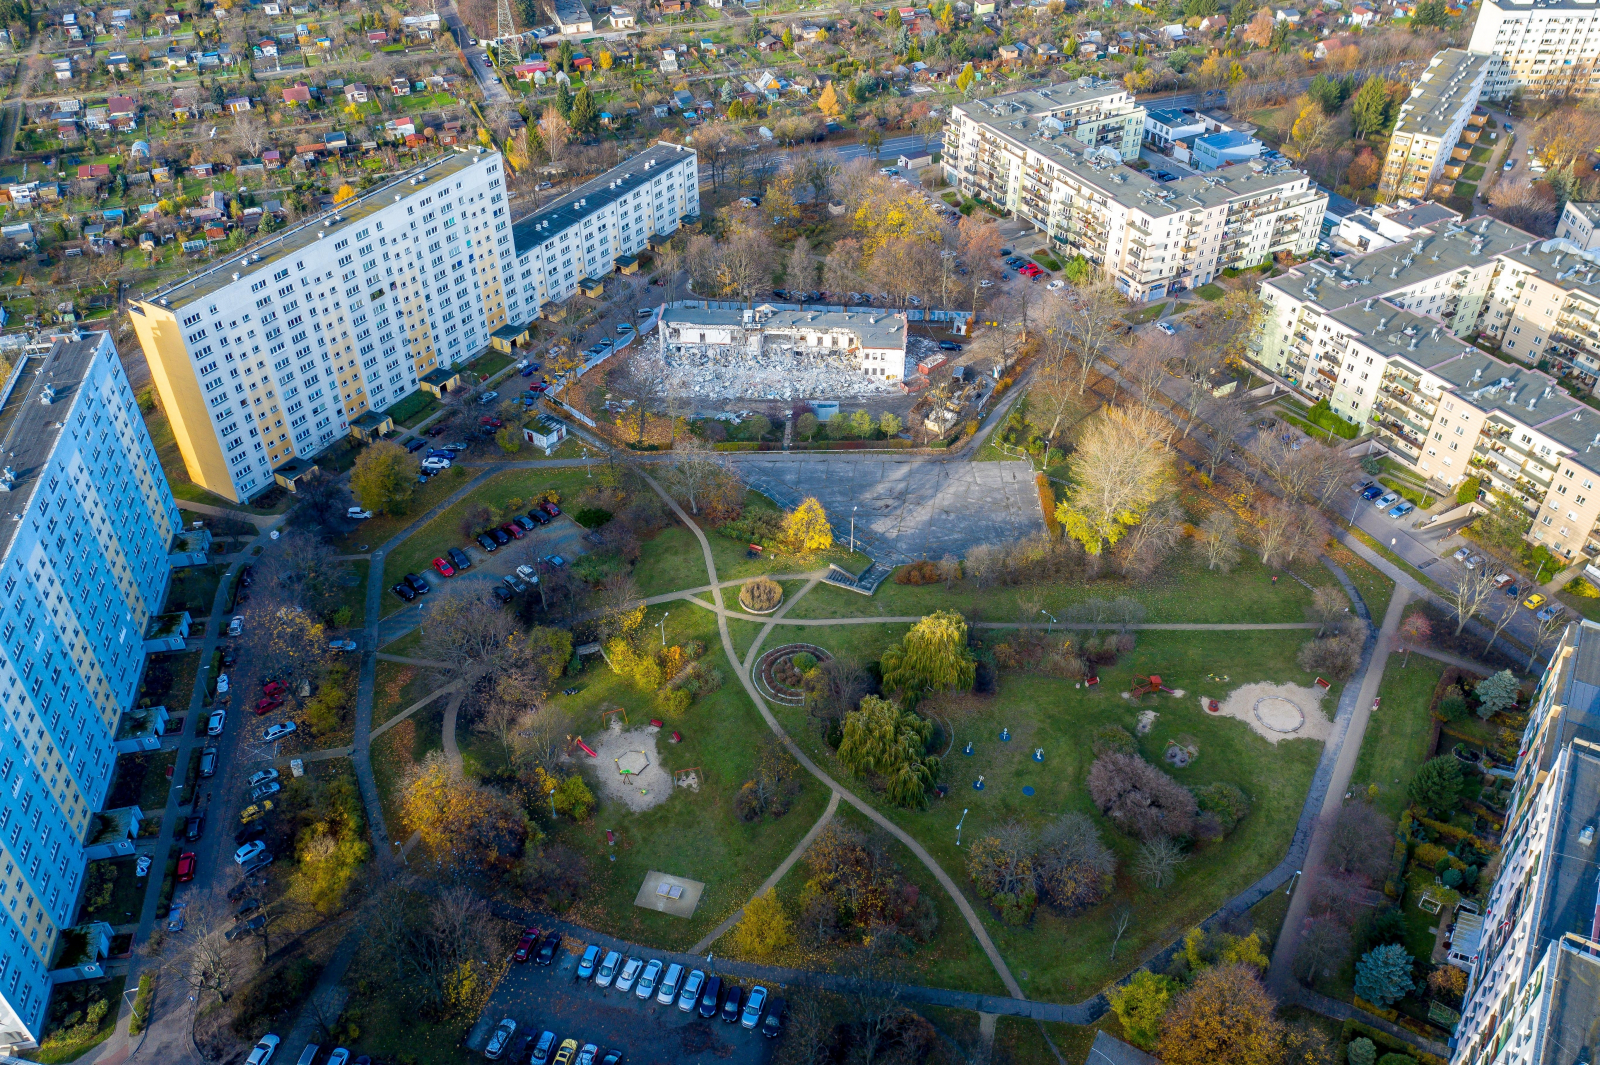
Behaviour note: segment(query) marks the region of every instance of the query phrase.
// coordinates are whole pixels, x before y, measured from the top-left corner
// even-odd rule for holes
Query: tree
[[[789,550],[802,554],[812,554],[829,549],[833,544],[832,531],[820,502],[814,497],[807,497],[783,518],[781,541]]]
[[[975,71],[971,63],[966,63],[958,75],[955,82],[957,90],[964,95],[969,93],[976,79]]]
[[[967,645],[967,624],[962,616],[952,611],[937,611],[922,618],[905,634],[900,645],[886,650],[880,660],[883,691],[897,692],[908,705],[914,705],[924,692],[960,691],[972,688],[976,672],[976,660]]]
[[[698,517],[702,501],[711,506],[733,502],[743,491],[743,486],[733,465],[697,437],[678,441],[672,452],[678,458],[666,472],[666,486],[673,495],[688,502],[691,512]]]
[[[845,716],[838,756],[842,765],[859,775],[873,774],[883,779],[889,799],[899,805],[911,808],[925,808],[928,793],[937,775],[940,759],[926,752],[933,737],[933,724],[889,700],[867,695],[861,701],[859,709]]]
[[[1432,622],[1424,613],[1418,611],[1405,618],[1400,627],[1399,634],[1407,650],[1407,664],[1409,659],[1409,653],[1412,648],[1425,646],[1431,641],[1433,634]]]
[[[334,198],[335,206],[356,197],[356,190],[347,184],[341,184],[335,193]]]
[[[1317,635],[1322,636],[1329,627],[1349,615],[1349,599],[1341,589],[1332,585],[1324,585],[1313,589],[1312,601],[1306,608],[1307,619],[1318,624]]]
[[[1445,589],[1445,598],[1456,614],[1456,635],[1460,634],[1467,621],[1475,615],[1496,589],[1494,569],[1487,564],[1469,569],[1459,566],[1456,573]]]
[[[763,229],[740,229],[717,247],[714,260],[714,277],[722,292],[751,306],[757,293],[770,286],[772,272],[775,265],[775,250],[768,232]]]
[[[470,692],[482,681],[490,679],[510,668],[530,645],[520,632],[516,619],[489,597],[459,589],[436,592],[423,625],[422,653],[427,658],[444,663],[447,670]]]
[[[1365,1037],[1358,1037],[1347,1044],[1346,1053],[1349,1065],[1375,1065],[1377,1058],[1377,1050],[1373,1041]]]
[[[785,282],[790,288],[809,289],[816,279],[817,267],[808,242],[805,236],[801,235],[796,240],[787,262],[785,273]]]
[[[1408,786],[1408,795],[1411,801],[1435,817],[1447,814],[1453,810],[1457,804],[1464,784],[1460,763],[1451,755],[1442,755],[1426,762],[1419,768]]]
[[[1238,562],[1240,554],[1235,521],[1232,514],[1224,508],[1220,507],[1210,513],[1197,529],[1194,543],[1196,552],[1206,563],[1208,570],[1219,570],[1225,574]]]
[[[1306,919],[1292,962],[1292,969],[1296,977],[1309,985],[1333,975],[1342,967],[1350,949],[1350,930],[1333,913],[1325,913]]]
[[[289,514],[288,520],[291,525],[313,529],[323,538],[329,539],[342,535],[348,524],[346,515],[352,501],[350,494],[338,478],[319,470],[300,480],[295,497],[296,504]]]
[[[1215,478],[1217,468],[1234,449],[1236,437],[1250,424],[1251,416],[1248,404],[1237,392],[1213,400],[1206,405],[1204,417],[1210,429],[1210,437],[1202,441],[1208,464],[1207,477]]]
[[[1280,1065],[1289,1033],[1276,1016],[1276,1003],[1261,984],[1254,968],[1243,965],[1218,965],[1198,974],[1192,986],[1174,1001],[1164,1017],[1156,1056],[1166,1065]]]
[[[1129,1041],[1148,1050],[1154,1048],[1160,1036],[1162,1020],[1178,987],[1170,978],[1154,973],[1147,969],[1139,969],[1129,982],[1107,993],[1107,999],[1112,1010],[1122,1023],[1123,1031]]]
[[[1480,704],[1476,714],[1485,722],[1496,713],[1510,710],[1515,707],[1519,696],[1519,685],[1514,675],[1508,670],[1503,670],[1477,683],[1474,692]]]
[[[1141,880],[1151,889],[1158,890],[1170,884],[1180,868],[1188,859],[1177,842],[1165,836],[1155,836],[1140,843],[1135,862],[1135,868]]]
[[[411,501],[418,475],[417,461],[396,443],[380,440],[359,453],[350,475],[351,489],[364,508],[385,514],[400,514]]]
[[[1508,496],[1500,493],[1491,493],[1489,510],[1477,518],[1473,525],[1475,533],[1480,542],[1499,555],[1514,557],[1519,554],[1523,539],[1531,524],[1531,520],[1520,504]],[[1487,572],[1487,566],[1478,568]]]
[[[762,963],[770,962],[794,943],[792,924],[776,894],[775,888],[769,888],[766,892],[754,898],[745,906],[743,914],[733,932],[734,945],[741,956]]]
[[[556,105],[547,105],[538,123],[539,133],[551,165],[559,165],[560,159],[571,136],[571,125]]]
[[[485,872],[508,872],[520,856],[527,836],[527,819],[520,805],[498,789],[471,781],[449,765],[441,751],[430,751],[404,778],[400,808],[407,824],[419,833],[421,846],[444,871],[465,877]]]
[[[1445,0],[1420,0],[1415,7],[1410,24],[1414,30],[1432,27],[1444,27],[1448,22],[1448,10]]]
[[[1143,839],[1186,836],[1192,830],[1198,807],[1193,794],[1164,773],[1136,756],[1108,753],[1097,758],[1091,767],[1088,779],[1090,794],[1098,809],[1126,831]]]
[[[838,654],[806,673],[801,680],[808,715],[817,720],[820,731],[825,734],[860,702],[861,698],[873,689],[872,678],[859,660],[847,654]]]
[[[1326,860],[1330,868],[1340,873],[1359,876],[1369,881],[1380,881],[1389,869],[1394,828],[1386,818],[1373,807],[1361,801],[1344,804],[1336,813],[1323,818],[1322,830],[1327,840]]]
[[[1080,542],[1088,554],[1099,555],[1107,545],[1115,545],[1129,528],[1139,523],[1150,506],[1170,493],[1171,460],[1156,416],[1145,410],[1107,407],[1087,427],[1070,462],[1074,485],[1057,506],[1055,515],[1070,537]]]
[[[1346,171],[1346,182],[1354,193],[1358,195],[1377,182],[1381,174],[1382,161],[1372,150],[1363,150],[1351,161]]]
[[[1098,829],[1090,818],[1080,813],[1066,813],[1041,833],[1039,854],[1035,858],[1040,892],[1046,901],[1068,914],[1079,912],[1099,903],[1111,891],[1116,865],[1115,854],[1102,841]]]
[[[1357,963],[1354,990],[1357,995],[1385,1010],[1412,991],[1415,985],[1411,974],[1414,961],[1403,945],[1397,944],[1383,944],[1367,952]]]
[[[1259,9],[1240,35],[1245,42],[1260,48],[1266,48],[1271,44],[1275,22],[1270,9],[1264,7]]]
[[[1035,842],[1031,832],[1021,823],[1013,821],[1002,826],[993,833],[974,840],[968,852],[967,868],[978,894],[995,908],[1004,923],[1013,925],[1026,924],[1036,906],[1037,892],[1033,853]]]
[[[818,106],[822,113],[831,118],[837,118],[844,112],[838,98],[834,83],[830,81],[823,89],[818,98]]]

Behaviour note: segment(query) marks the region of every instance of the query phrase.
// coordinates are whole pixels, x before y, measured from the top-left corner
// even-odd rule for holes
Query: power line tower
[[[497,57],[503,66],[507,58],[513,63],[521,63],[521,40],[515,29],[511,0],[497,0],[496,29],[496,39]]]

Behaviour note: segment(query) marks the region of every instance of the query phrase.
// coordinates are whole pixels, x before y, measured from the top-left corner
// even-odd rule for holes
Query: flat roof
[[[657,167],[669,166],[695,154],[693,149],[665,142],[657,142],[645,150],[563,196],[515,221],[513,225],[513,238],[516,254],[520,256],[556,237],[610,203],[623,198],[660,175]]]
[[[843,330],[857,334],[865,347],[905,349],[908,323],[903,315],[873,310],[821,310],[763,304],[754,308],[757,320],[750,325],[768,331]],[[745,310],[705,306],[699,301],[683,301],[664,310],[661,317],[665,324],[696,324],[745,327]]]
[[[152,295],[134,297],[155,302],[165,299],[170,307],[181,307],[232,283],[232,274],[264,270],[280,260],[295,255],[318,241],[318,233],[357,223],[393,203],[397,187],[408,186],[412,178],[420,178],[427,183],[443,180],[485,158],[480,151],[453,152],[403,172],[357,196],[287,230],[254,242],[171,284],[158,288]],[[426,191],[420,183],[414,191]]]
[[[1600,1014],[1600,945],[1588,940],[1580,933],[1569,932],[1561,939],[1551,977],[1550,996],[1543,1042],[1548,1051],[1540,1057],[1541,1065],[1585,1065],[1592,1060],[1596,1021]]]
[[[1409,229],[1418,229],[1461,218],[1459,213],[1433,201],[1426,201],[1408,207],[1384,212],[1381,216]]]
[[[1198,114],[1178,108],[1158,108],[1147,110],[1146,114],[1148,118],[1168,126],[1177,126],[1194,123],[1204,125],[1204,121]]]
[[[1566,206],[1592,222],[1600,222],[1600,202],[1589,202],[1569,201]]]
[[[1548,866],[1543,870],[1533,942],[1529,944],[1529,957],[1536,959],[1543,955],[1550,941],[1575,928],[1591,928],[1595,913],[1596,882],[1600,867],[1596,859],[1597,846],[1580,844],[1578,837],[1585,827],[1600,823],[1600,748],[1582,739],[1574,739],[1569,748],[1569,762],[1551,816],[1547,846]]]
[[[0,492],[0,516],[11,520],[0,520],[0,559],[8,552],[40,482],[39,476],[59,438],[64,419],[106,334],[92,331],[70,339],[58,339],[44,356],[26,356],[18,365],[16,381],[0,411],[0,462],[11,469],[14,477],[8,492]],[[48,405],[41,401],[46,386],[52,389],[54,399]]]
[[[1440,137],[1445,134],[1463,108],[1471,109],[1477,105],[1481,88],[1481,79],[1494,57],[1458,49],[1446,49],[1435,54],[1427,68],[1420,74],[1409,98],[1403,102],[1393,135],[1407,134]]]
[[[1472,352],[1482,353],[1459,339],[1435,320],[1411,313],[1386,300],[1376,299],[1350,305],[1331,312],[1328,317],[1358,332],[1366,345],[1388,356],[1404,360],[1420,371],[1432,371],[1442,364]]]
[[[1230,148],[1243,146],[1254,142],[1255,138],[1248,133],[1241,131],[1220,131],[1195,138],[1195,146],[1202,144],[1215,149],[1224,150]]]

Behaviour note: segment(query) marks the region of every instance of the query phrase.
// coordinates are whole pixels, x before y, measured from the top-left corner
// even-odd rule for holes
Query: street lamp
[[[658,627],[661,633],[661,643],[664,648],[666,645],[664,631],[665,622],[670,614],[670,612],[664,612],[663,616],[658,625]]]
[[[850,550],[851,554],[855,554],[854,539],[854,526],[856,518],[856,512],[859,506],[853,506],[852,511],[850,531]]]
[[[958,821],[957,830],[957,836],[956,845],[960,847],[960,836],[961,828],[964,823],[965,816],[967,815],[968,810],[964,807],[961,819]]]
[[[1049,618],[1050,624],[1047,628],[1047,635],[1053,633],[1053,624],[1057,623],[1057,619],[1046,610],[1041,609],[1039,612]]]

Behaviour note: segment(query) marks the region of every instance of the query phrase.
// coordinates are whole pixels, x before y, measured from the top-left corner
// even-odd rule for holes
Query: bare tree
[[[1094,366],[1121,328],[1120,313],[1127,305],[1109,275],[1101,274],[1088,284],[1077,289],[1069,299],[1062,301],[1063,313],[1059,322],[1076,344],[1074,355],[1078,364],[1077,376],[1080,394],[1085,391],[1095,372]]]
[[[1342,590],[1332,585],[1323,585],[1314,589],[1311,602],[1306,608],[1308,620],[1318,623],[1317,636],[1322,636],[1329,626],[1342,619],[1348,613],[1349,599]]]
[[[163,944],[151,944],[157,949],[164,946],[161,968],[174,976],[198,996],[214,993],[222,1003],[229,1001],[240,966],[234,951],[223,935],[233,924],[225,898],[213,894],[192,900],[185,906],[183,930],[168,934]]]
[[[1177,338],[1158,331],[1141,335],[1122,363],[1122,371],[1138,386],[1143,404],[1154,412],[1161,408],[1161,386],[1169,373],[1169,365],[1179,357],[1182,346]]]
[[[1391,859],[1391,846],[1393,839],[1393,826],[1382,814],[1364,801],[1344,804],[1337,812],[1322,819],[1320,831],[1326,833],[1327,845],[1325,860],[1332,871],[1360,876],[1370,881],[1380,880],[1387,872]]]
[[[1198,528],[1195,543],[1197,552],[1206,563],[1208,570],[1220,570],[1225,574],[1238,562],[1240,553],[1236,525],[1233,515],[1227,509],[1219,507],[1210,514]]]
[[[1538,622],[1532,653],[1533,657],[1537,658],[1545,645],[1555,643],[1558,638],[1566,629],[1568,622],[1563,613],[1557,611],[1549,617]]]
[[[1114,961],[1120,940],[1124,935],[1131,923],[1132,911],[1130,906],[1123,905],[1114,912],[1111,919],[1111,927],[1114,933],[1113,940],[1110,950],[1110,960]]]
[[[1297,978],[1308,985],[1333,975],[1342,967],[1350,949],[1350,930],[1335,914],[1328,912],[1306,919],[1292,962],[1292,970]]]
[[[1175,878],[1179,869],[1189,860],[1178,843],[1166,836],[1154,836],[1141,843],[1135,861],[1135,869],[1145,885],[1153,889],[1163,888]]]
[[[674,449],[674,455],[679,457],[668,470],[665,480],[670,491],[676,496],[686,498],[694,515],[699,515],[698,505],[710,493],[725,493],[740,483],[736,468],[727,459],[697,439],[688,439]]]
[[[517,658],[515,635],[518,627],[515,619],[488,596],[452,588],[435,593],[422,629],[423,633],[421,649],[424,657],[443,663],[446,669],[469,689],[508,668]]]
[[[744,229],[722,244],[716,258],[716,277],[724,293],[744,302],[747,307],[751,306],[757,293],[770,286],[776,259],[776,251],[766,230]]]
[[[1208,477],[1215,478],[1217,468],[1233,449],[1236,437],[1249,425],[1251,416],[1244,399],[1236,394],[1231,394],[1207,404],[1204,416],[1210,431],[1210,439],[1204,442],[1208,465]]]
[[[1445,598],[1455,612],[1457,620],[1456,631],[1458,636],[1469,619],[1476,615],[1495,589],[1494,573],[1491,567],[1486,564],[1470,569],[1459,567],[1453,580],[1445,586]]]
[[[546,107],[538,123],[539,133],[551,166],[559,166],[566,147],[571,138],[571,127],[555,106],[552,104]]]

